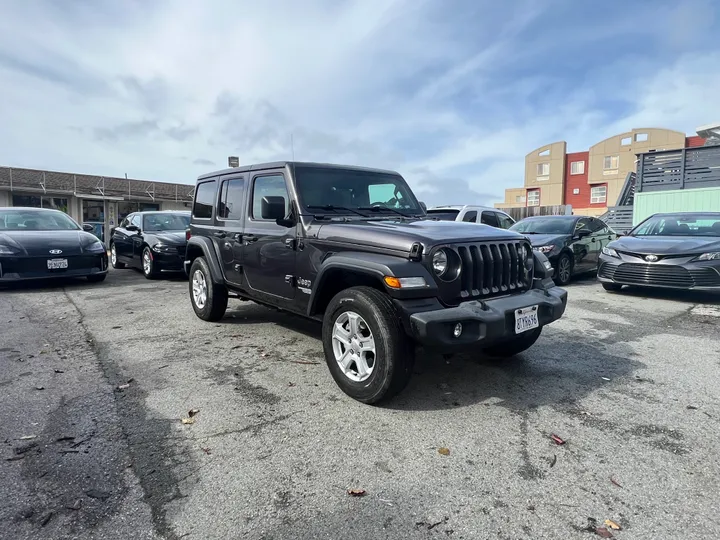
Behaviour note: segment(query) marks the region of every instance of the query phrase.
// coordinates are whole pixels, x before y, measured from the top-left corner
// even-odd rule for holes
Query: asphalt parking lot
[[[521,356],[503,362],[476,356],[444,358],[420,351],[413,380],[403,394],[382,408],[363,405],[341,394],[323,361],[319,326],[250,303],[231,301],[227,317],[218,324],[201,322],[190,309],[186,281],[177,278],[149,281],[133,270],[113,271],[103,284],[74,283],[26,286],[0,291],[0,389],[2,457],[0,464],[0,518],[7,538],[338,538],[349,539],[454,538],[592,538],[608,518],[622,527],[609,532],[619,539],[715,538],[720,530],[719,465],[720,445],[720,301],[709,296],[636,291],[608,294],[591,278],[569,285],[569,305],[563,320],[547,328],[536,345]],[[365,489],[364,497],[350,497],[348,489]],[[180,422],[196,409],[191,425]]]

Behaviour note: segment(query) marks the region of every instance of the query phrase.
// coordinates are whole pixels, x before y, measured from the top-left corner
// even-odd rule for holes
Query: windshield
[[[400,175],[380,172],[335,168],[304,166],[295,166],[294,175],[299,198],[305,208],[311,209],[310,213],[315,213],[314,209],[319,207],[336,208],[336,213],[349,214],[357,214],[358,208],[365,214],[367,208],[377,206],[381,213],[385,208],[388,213],[400,213],[410,215],[424,213],[404,179]]]
[[[575,220],[562,218],[549,217],[547,218],[536,218],[523,220],[516,223],[509,229],[520,233],[531,234],[572,234],[574,231],[574,224]]]
[[[190,222],[190,218],[189,214],[149,214],[144,217],[143,231],[183,231],[189,227]]]
[[[31,230],[36,231],[61,230],[79,230],[80,228],[77,223],[65,214],[59,211],[50,211],[10,209],[0,210],[0,230],[23,230],[27,231]]]
[[[459,210],[449,209],[431,209],[427,211],[428,217],[432,219],[444,220],[451,221],[455,221],[459,213]]]
[[[720,237],[720,214],[685,214],[681,215],[657,216],[650,218],[638,226],[635,230],[630,233],[631,236],[703,236]]]

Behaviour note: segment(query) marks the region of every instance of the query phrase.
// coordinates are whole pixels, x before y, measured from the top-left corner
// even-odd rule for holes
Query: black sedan
[[[65,277],[84,277],[93,282],[100,282],[106,278],[108,267],[108,259],[105,247],[96,236],[88,232],[70,217],[61,211],[48,209],[13,207],[1,207],[0,212],[0,283],[26,280]]]
[[[190,222],[190,213],[181,211],[154,211],[150,212],[138,212],[128,215],[117,228],[112,229],[110,242],[111,260],[113,267],[119,269],[127,266],[139,268],[148,279],[157,278],[162,271],[179,272],[184,270],[185,249],[187,244],[186,231]]]
[[[617,234],[601,220],[595,217],[569,216],[546,216],[528,217],[514,224],[510,229],[528,236],[534,249],[545,254],[555,269],[554,278],[557,284],[566,285],[571,279],[573,275],[596,271],[600,253],[609,242],[617,238]]]
[[[605,289],[611,291],[618,291],[625,285],[715,291],[720,292],[720,212],[696,212],[690,213],[669,213],[655,214],[639,224],[628,234],[609,244],[604,248],[599,260],[598,277]]]

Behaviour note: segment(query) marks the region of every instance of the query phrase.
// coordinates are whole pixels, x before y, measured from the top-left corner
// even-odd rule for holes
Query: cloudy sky
[[[483,0],[206,0],[198,3],[179,0],[0,0],[0,165],[192,183],[198,174],[225,166],[228,155],[239,155],[242,164],[293,157],[297,159],[386,167],[400,171],[428,204],[491,203],[502,199],[505,187],[522,185],[524,154],[545,143],[566,139],[569,151],[581,150],[603,138],[636,127],[665,127],[692,133],[698,125],[720,121],[720,2],[713,0],[607,0],[600,2],[561,0],[491,2]]]

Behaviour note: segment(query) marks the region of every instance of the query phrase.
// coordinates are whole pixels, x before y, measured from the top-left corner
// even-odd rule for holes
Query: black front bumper
[[[156,269],[163,271],[176,272],[180,272],[184,271],[185,253],[185,249],[183,248],[173,252],[160,252],[152,251],[153,261],[156,265]]]
[[[0,257],[0,283],[61,278],[88,277],[86,276],[105,274],[108,270],[108,255],[104,253],[63,257],[68,260],[68,268],[48,270],[47,265],[47,257]]]
[[[567,306],[567,290],[553,286],[543,288],[531,289],[524,293],[491,299],[486,301],[481,300],[464,302],[456,307],[446,308],[438,305],[437,309],[423,310],[420,304],[399,307],[409,307],[414,312],[407,314],[408,329],[411,337],[423,345],[434,348],[453,349],[475,345],[488,346],[494,343],[512,339],[515,335],[515,310],[538,305],[538,320],[540,328],[561,318]],[[458,337],[454,337],[453,333],[457,323],[462,323],[462,334]]]

